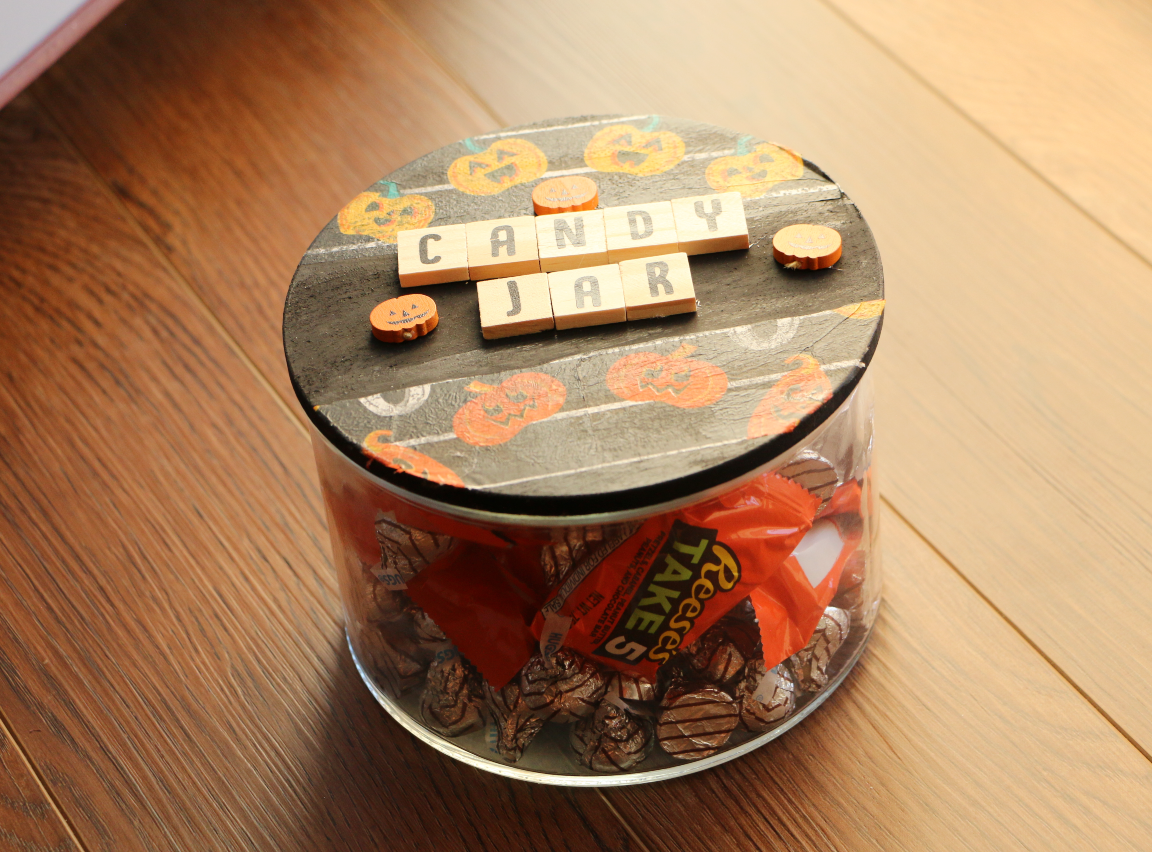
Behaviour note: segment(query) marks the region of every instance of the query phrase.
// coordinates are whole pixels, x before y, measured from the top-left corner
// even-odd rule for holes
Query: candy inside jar
[[[840,682],[862,651],[879,605],[879,572],[871,460],[870,388],[866,382],[801,448],[726,494],[654,516],[543,528],[512,524],[499,527],[446,518],[437,530],[433,514],[398,498],[315,437],[339,559],[350,641],[358,667],[378,698],[406,728],[454,755],[500,773],[567,784],[616,784],[673,776],[726,760],[781,734],[805,716]]]

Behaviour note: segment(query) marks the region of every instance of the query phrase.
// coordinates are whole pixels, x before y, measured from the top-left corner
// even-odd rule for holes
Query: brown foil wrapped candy
[[[483,691],[481,679],[472,666],[461,657],[455,656],[449,659],[435,662],[429,669],[421,704],[422,717],[428,727],[445,736],[456,737],[479,728],[483,722]]]
[[[838,475],[832,463],[813,451],[805,450],[798,454],[789,462],[774,472],[798,483],[811,493],[817,496],[821,502],[818,512],[825,507],[835,491],[838,484]]]
[[[711,755],[727,742],[739,723],[739,709],[731,696],[719,688],[710,686],[685,688],[678,686],[670,687],[663,702],[664,709],[658,719],[656,732],[658,744],[669,754],[675,758],[686,761],[697,760]]]
[[[382,569],[386,577],[391,579],[394,586],[405,584],[431,563],[448,553],[455,541],[453,537],[417,529],[385,517],[378,517],[375,526],[376,536],[382,552]]]
[[[561,648],[547,661],[539,654],[534,655],[521,671],[520,686],[525,703],[541,720],[565,723],[592,716],[607,690],[607,681],[594,663],[573,650]]]
[[[518,681],[513,681],[498,690],[485,683],[485,694],[488,708],[492,713],[497,733],[497,750],[504,759],[512,763],[519,761],[527,747],[544,726],[544,721],[537,717],[523,701]]]
[[[579,560],[583,558],[588,551],[590,545],[602,541],[603,535],[601,527],[597,526],[571,527],[565,529],[554,531],[554,541],[544,546],[541,553],[541,563],[548,589],[554,588],[563,582]]]
[[[607,674],[607,685],[605,700],[619,704],[617,700],[622,700],[627,703],[642,702],[652,702],[656,700],[657,694],[656,684],[645,678],[616,671]]]
[[[867,564],[867,558],[865,550],[857,550],[848,559],[843,568],[836,594],[831,603],[836,607],[850,611],[859,609],[863,601],[864,586]]]
[[[795,682],[783,664],[769,670],[762,660],[752,660],[747,666],[744,675],[736,689],[736,700],[739,707],[741,721],[746,728],[754,732],[765,731],[787,718],[795,708]]]
[[[603,702],[593,715],[574,724],[570,731],[570,743],[575,751],[581,764],[599,772],[620,772],[630,769],[644,760],[650,753],[653,743],[653,725],[650,720],[621,708],[610,702]]]
[[[851,622],[850,616],[846,611],[830,605],[825,611],[807,645],[788,660],[796,677],[797,687],[804,692],[813,692],[824,687],[828,681],[828,667],[831,660],[847,638]]]
[[[749,625],[736,621],[722,620],[682,650],[682,660],[690,672],[710,682],[717,684],[724,684],[738,677],[743,671],[746,661],[753,656],[757,639],[754,629]]]

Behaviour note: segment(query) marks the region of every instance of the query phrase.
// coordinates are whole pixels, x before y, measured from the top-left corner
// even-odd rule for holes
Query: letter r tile
[[[620,263],[621,278],[625,296],[627,316],[629,321],[653,317],[667,316],[680,313],[695,313],[697,306],[687,253],[679,253],[629,260]]]
[[[397,235],[397,252],[400,283],[402,287],[409,287],[468,280],[468,261],[465,225],[460,224],[402,231]]]

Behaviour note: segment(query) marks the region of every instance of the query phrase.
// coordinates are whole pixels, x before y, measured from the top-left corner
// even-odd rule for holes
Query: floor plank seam
[[[636,850],[647,851],[653,850],[651,846],[645,843],[635,831],[630,824],[618,810],[608,797],[604,789],[600,788],[595,788],[596,793],[604,803],[608,809],[618,820],[627,834],[633,841],[636,845]]]
[[[43,795],[61,821],[70,838],[78,850],[85,851],[93,849],[84,844],[77,828],[59,801],[49,787],[40,770],[18,737],[15,728],[2,709],[0,709],[0,727],[4,730],[11,741],[15,750],[25,764]]]
[[[950,109],[1043,184],[1099,228],[1120,246],[1144,265],[1152,269],[1152,258],[1147,257],[1097,218],[1077,201],[958,104],[844,12],[831,0],[818,0],[822,5]]]
[[[489,116],[495,124],[495,128],[503,128],[508,124],[476,90],[419,35],[416,31],[411,28],[401,14],[392,9],[388,0],[370,0],[380,12],[401,32],[407,37],[418,50],[426,55],[432,63],[469,97],[477,103]]]
[[[973,582],[933,543],[906,517],[893,504],[889,499],[881,495],[880,500],[896,516],[937,556],[1001,619],[1079,695],[1133,747],[1148,761],[1152,764],[1152,754],[1147,750],[1134,738],[1059,665]]]

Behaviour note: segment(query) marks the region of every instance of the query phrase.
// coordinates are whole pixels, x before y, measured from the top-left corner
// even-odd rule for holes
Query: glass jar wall
[[[657,780],[689,773],[738,756],[782,734],[810,713],[835,689],[860,656],[875,620],[880,600],[880,565],[872,456],[873,412],[870,378],[866,375],[847,400],[818,430],[757,474],[680,506],[657,506],[636,514],[555,519],[505,516],[450,508],[407,495],[347,459],[317,432],[314,439],[352,652],[366,684],[394,719],[429,745],[485,770],[534,781],[570,785],[615,785]]]

